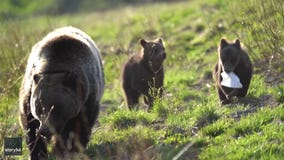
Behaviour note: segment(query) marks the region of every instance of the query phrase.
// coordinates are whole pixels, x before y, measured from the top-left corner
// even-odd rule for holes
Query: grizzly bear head
[[[162,66],[163,62],[166,58],[165,48],[164,47],[163,40],[160,38],[157,39],[153,41],[147,41],[143,39],[140,40],[140,45],[141,43],[142,49],[143,59],[151,64],[152,68],[154,72],[159,71],[159,70]]]
[[[238,64],[240,60],[241,56],[241,45],[239,40],[237,39],[232,43],[227,42],[225,39],[221,39],[219,47],[219,61],[221,65],[223,71],[228,72],[226,73],[232,72],[234,71]]]
[[[81,81],[79,77],[76,73],[72,72],[64,72],[60,73],[51,73],[35,74],[33,77],[32,92],[30,101],[31,103],[31,111],[33,116],[40,121],[40,132],[48,135],[55,132],[58,133],[62,130],[68,120],[77,116],[81,110],[86,93],[87,92]]]

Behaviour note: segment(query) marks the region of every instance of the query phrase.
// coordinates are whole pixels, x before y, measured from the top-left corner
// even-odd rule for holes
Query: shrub
[[[283,29],[284,23],[283,19],[284,15],[283,2],[282,0],[268,0],[270,1],[262,0],[261,1],[255,0],[242,1],[244,2],[237,1],[233,2],[231,12],[229,16],[232,21],[233,27],[240,28],[236,35],[242,39],[244,39],[244,42],[250,53],[255,62],[261,66],[267,68],[272,69],[279,72],[283,71],[282,65],[284,61],[283,54],[284,56],[284,34]],[[263,61],[268,62],[263,64]]]

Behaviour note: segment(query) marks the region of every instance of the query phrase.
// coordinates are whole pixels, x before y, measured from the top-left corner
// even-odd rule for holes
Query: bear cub
[[[162,96],[163,88],[164,72],[163,63],[166,58],[165,48],[163,44],[163,39],[159,38],[153,41],[149,41],[142,39],[140,40],[141,48],[142,46],[141,52],[135,54],[126,62],[122,71],[122,87],[125,94],[128,107],[131,111],[138,103],[140,95],[144,95],[144,101],[148,106],[150,110],[153,106],[154,98]]]
[[[237,97],[245,97],[247,93],[250,83],[253,71],[252,64],[248,55],[244,50],[241,45],[239,40],[237,39],[233,42],[229,42],[225,39],[224,38],[219,41],[221,42],[220,43],[218,49],[218,54],[219,58],[217,63],[213,71],[213,78],[216,82],[217,93],[218,93],[221,104],[226,104],[230,103],[232,97],[236,96]],[[242,83],[242,88],[234,89],[236,88],[230,88],[223,86],[221,86],[221,81],[223,80],[221,74],[223,72],[229,73],[233,72],[239,78],[241,85]]]

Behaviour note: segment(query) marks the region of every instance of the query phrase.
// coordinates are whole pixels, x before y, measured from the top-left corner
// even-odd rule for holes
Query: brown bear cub
[[[221,39],[218,51],[219,58],[213,72],[213,77],[216,82],[216,86],[219,97],[221,104],[226,104],[230,103],[232,97],[236,96],[237,97],[245,97],[247,93],[250,83],[252,75],[253,67],[252,69],[252,64],[249,57],[242,47],[239,40],[235,40],[235,42],[231,43],[224,39]],[[223,80],[221,76],[222,72],[229,73],[235,73],[235,74],[239,79],[242,86],[242,87],[237,89],[233,88],[229,88],[221,85],[221,81]]]
[[[35,160],[48,158],[47,151],[47,143],[52,137],[55,141],[55,145],[53,149],[58,159],[71,159],[73,152],[82,152],[88,143],[92,128],[99,113],[100,101],[104,88],[104,77],[100,54],[98,49],[94,42],[87,34],[80,30],[72,27],[65,27],[54,30],[50,33],[34,46],[28,60],[25,74],[20,91],[20,122],[26,134],[26,142],[30,152],[30,159]]]
[[[162,96],[163,88],[164,72],[163,63],[166,57],[165,49],[161,37],[153,41],[149,41],[142,39],[140,41],[142,48],[141,52],[133,55],[126,63],[122,71],[122,87],[124,91],[129,109],[134,109],[134,106],[138,104],[139,99],[140,95],[144,95],[144,101],[148,106],[150,110],[153,106],[154,98]]]

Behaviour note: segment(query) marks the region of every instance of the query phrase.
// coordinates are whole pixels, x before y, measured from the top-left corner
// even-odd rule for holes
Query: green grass
[[[231,119],[225,119],[221,120],[210,126],[205,127],[202,131],[202,134],[209,137],[209,143],[208,147],[204,150],[203,154],[200,155],[201,159],[241,159],[281,159],[283,156],[283,139],[284,141],[283,128],[283,104],[278,107],[273,109],[269,108],[265,108],[256,113],[249,116],[244,117],[239,121],[235,121]]]
[[[261,4],[254,0],[250,0],[246,2],[210,0],[202,1],[189,1],[169,3],[163,2],[134,5],[122,5],[111,9],[94,11],[89,9],[63,15],[49,15],[42,12],[45,8],[32,9],[38,4],[32,1],[29,8],[20,8],[11,14],[17,18],[1,21],[0,32],[0,147],[3,145],[3,137],[24,136],[24,132],[20,127],[18,121],[18,95],[20,85],[25,69],[27,58],[33,45],[54,28],[70,25],[80,28],[92,37],[102,52],[106,83],[101,112],[85,153],[91,159],[171,159],[175,156],[188,144],[194,142],[193,146],[181,154],[180,159],[281,159],[284,155],[284,136],[283,132],[284,108],[283,63],[283,48],[279,47],[284,40],[281,34],[277,37],[266,28],[269,23],[280,27],[282,12],[273,3],[278,4],[278,0],[269,1],[272,16],[264,24],[260,23],[263,11],[251,6],[255,5],[261,8]],[[130,55],[140,50],[139,38],[152,39],[162,36],[166,45],[167,58],[164,65],[165,71],[165,92],[163,98],[155,102],[152,112],[148,112],[142,101],[138,110],[128,111],[121,86],[120,77],[122,66]],[[220,106],[211,73],[218,57],[217,52],[217,46],[221,37],[226,37],[231,40],[239,38],[246,46],[254,64],[254,74],[247,97],[230,105]],[[24,152],[22,156],[9,158],[22,159],[28,159],[28,150],[24,142]],[[7,8],[12,7],[7,5],[0,5],[0,8]],[[3,146],[0,151],[0,160],[3,156]],[[262,35],[258,30],[264,30],[266,35]],[[272,39],[270,44],[264,37]],[[34,16],[38,11],[43,14]],[[51,7],[55,4],[50,3],[47,7]],[[249,14],[243,14],[251,11],[253,12]]]

